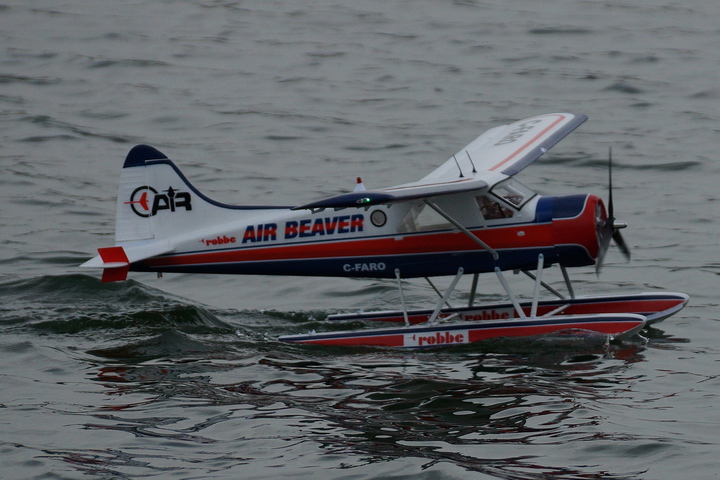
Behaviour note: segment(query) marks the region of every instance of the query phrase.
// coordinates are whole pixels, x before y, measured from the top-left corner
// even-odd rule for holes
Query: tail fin
[[[174,252],[177,244],[185,234],[201,229],[223,227],[231,222],[258,215],[257,210],[284,209],[290,207],[248,207],[224,205],[210,199],[194,188],[171,160],[155,148],[145,145],[138,145],[130,150],[123,165],[118,192],[116,221],[115,246],[98,249],[99,255],[85,263],[81,267],[104,268],[103,281],[113,281],[124,280],[133,263],[156,256]],[[245,216],[239,210],[245,211]]]
[[[227,219],[237,218],[237,212],[233,212],[235,207],[220,204],[209,199],[193,187],[171,160],[155,148],[145,145],[138,145],[130,150],[123,165],[118,192],[116,222],[116,242],[161,239],[187,232],[208,225],[217,225]]]

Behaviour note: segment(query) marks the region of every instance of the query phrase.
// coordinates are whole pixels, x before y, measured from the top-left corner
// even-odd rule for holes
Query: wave
[[[642,164],[631,164],[627,162],[627,158],[623,156],[622,151],[617,151],[613,148],[613,170],[618,172],[619,177],[624,170],[633,171],[646,171],[673,172],[697,169],[703,166],[702,162],[693,160]],[[608,165],[607,152],[604,157],[600,154],[585,152],[577,152],[570,154],[557,154],[549,155],[541,161],[543,164],[552,165],[564,165],[576,167],[583,167],[601,169],[607,170]]]
[[[277,337],[284,334],[386,327],[359,322],[325,322],[328,311],[213,310],[133,281],[118,283],[103,283],[93,276],[72,275],[46,276],[0,283],[0,331],[9,334],[83,338],[91,343],[86,352],[92,356],[134,362],[157,358],[211,358],[237,356],[239,352],[303,352],[315,357],[360,354],[370,351],[388,351],[372,347],[334,348],[286,344],[278,341]],[[555,335],[522,339],[499,339],[478,344],[432,349],[432,356],[444,352],[455,355],[486,352],[521,354],[530,359],[537,357],[549,363],[574,362],[589,355],[594,359],[634,349],[633,357],[643,350],[643,345],[609,345],[606,337]]]
[[[87,354],[108,359],[130,361],[134,363],[159,358],[169,358],[176,359],[191,356],[200,356],[205,359],[228,355],[235,356],[236,354],[227,342],[221,342],[204,339],[195,339],[185,333],[175,330],[168,330],[157,335],[113,346],[88,350]]]
[[[48,338],[59,348],[64,349],[68,341],[72,342],[74,350],[85,343],[87,353],[93,356],[128,362],[140,362],[155,358],[215,358],[229,356],[235,358],[239,351],[275,351],[279,348],[293,348],[277,342],[277,337],[294,329],[322,328],[321,322],[327,315],[323,312],[283,312],[272,310],[215,310],[147,286],[132,280],[116,283],[103,283],[95,277],[81,274],[53,275],[0,282],[0,332],[6,335],[25,335]]]
[[[60,275],[31,278],[0,283],[0,299],[4,307],[0,311],[0,327],[29,329],[39,333],[74,334],[112,330],[134,329],[139,334],[156,332],[160,329],[172,328],[195,333],[232,331],[233,327],[220,319],[205,307],[192,304],[181,299],[133,281],[118,283],[103,283],[94,277],[83,275]]]

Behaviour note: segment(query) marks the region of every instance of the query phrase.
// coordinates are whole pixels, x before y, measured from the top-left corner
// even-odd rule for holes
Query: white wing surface
[[[296,210],[303,209],[341,208],[360,207],[393,203],[414,199],[432,197],[485,189],[503,178],[516,174],[538,158],[587,119],[586,115],[566,113],[551,113],[528,118],[507,125],[496,127],[484,133],[431,173],[418,181],[384,189],[372,190],[362,190],[327,198],[294,208]]]
[[[554,145],[570,133],[587,119],[587,115],[567,113],[551,113],[528,118],[491,129],[482,134],[422,180],[431,182],[457,178],[459,167],[465,173],[477,171],[476,177],[488,172],[512,176],[519,172],[541,156]]]
[[[384,189],[359,191],[335,196],[293,208],[293,210],[308,209],[362,207],[383,204],[387,204],[421,198],[428,198],[443,195],[479,190],[488,187],[488,183],[481,179],[469,177],[458,178],[457,171],[454,178],[448,181],[430,182],[418,181]]]

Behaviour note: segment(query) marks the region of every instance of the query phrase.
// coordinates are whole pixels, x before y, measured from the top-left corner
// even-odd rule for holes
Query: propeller
[[[617,221],[614,215],[613,193],[612,182],[612,149],[610,146],[608,156],[608,180],[609,184],[607,217],[603,220],[598,214],[597,225],[600,243],[600,247],[596,267],[596,273],[599,275],[604,259],[606,253],[612,239],[616,244],[628,262],[631,257],[630,251],[619,230],[628,226],[625,222]]]

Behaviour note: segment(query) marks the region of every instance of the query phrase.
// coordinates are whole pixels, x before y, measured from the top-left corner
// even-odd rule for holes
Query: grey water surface
[[[643,479],[716,478],[720,469],[720,313],[719,182],[720,108],[719,4],[714,0],[382,1],[294,1],[138,0],[133,2],[8,0],[0,3],[0,403],[0,475],[3,479],[274,478],[351,479]],[[98,273],[76,267],[113,241],[116,187],[122,160],[134,144],[149,143],[170,156],[199,190],[224,203],[296,205],[352,189],[358,175],[370,189],[419,179],[488,128],[525,117],[555,111],[585,113],[591,119],[518,177],[541,194],[607,193],[607,154],[613,147],[615,215],[630,224],[624,234],[634,254],[630,264],[613,248],[599,280],[591,267],[573,272],[578,293],[680,290],[691,295],[689,307],[630,342],[504,342],[417,352],[307,348],[278,343],[276,336],[322,328],[327,313],[400,306],[393,282],[369,280],[133,274],[127,283],[101,284]],[[434,293],[421,282],[408,282],[407,293],[412,306],[427,306]],[[501,288],[490,277],[480,285],[485,299],[500,299]],[[560,274],[548,271],[547,279],[560,284]]]

